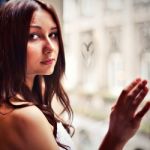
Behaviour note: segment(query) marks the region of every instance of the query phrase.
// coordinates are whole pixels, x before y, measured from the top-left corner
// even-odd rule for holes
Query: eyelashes
[[[39,34],[35,33],[30,33],[28,39],[32,41],[32,40],[36,40],[40,38]]]
[[[53,32],[49,34],[49,37],[53,39],[58,39],[58,32],[56,31],[57,32]]]
[[[46,38],[45,37],[45,35],[43,34],[41,34],[33,32],[34,33],[30,33],[28,39],[30,41],[34,41],[38,40]],[[58,31],[53,32],[49,33],[48,37],[52,40],[57,40],[58,38]]]

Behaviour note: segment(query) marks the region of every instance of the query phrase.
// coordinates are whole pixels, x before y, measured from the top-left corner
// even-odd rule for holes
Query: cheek
[[[59,45],[58,42],[55,46],[56,52],[57,58],[59,54],[60,49],[59,51],[60,47],[59,49]]]
[[[35,65],[35,64],[38,60],[40,56],[40,47],[36,46],[28,45],[27,48],[27,67],[34,65]]]
[[[40,55],[41,51],[41,45],[40,44],[36,44],[28,43],[27,48],[27,58],[31,59],[34,58],[38,57]]]
[[[57,58],[59,54],[59,47],[57,50]]]
[[[35,55],[34,51],[29,47],[28,46],[27,53],[27,63],[30,63],[32,58],[33,60],[34,62],[34,56],[35,58],[34,54]]]
[[[27,52],[27,69],[29,72],[32,68],[33,70],[33,64],[35,63],[34,60],[35,62],[34,58],[34,54],[31,52]]]

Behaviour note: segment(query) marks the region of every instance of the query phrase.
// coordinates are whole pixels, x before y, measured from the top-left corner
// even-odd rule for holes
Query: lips
[[[43,61],[40,62],[41,64],[46,65],[50,65],[56,60],[52,58],[51,59],[47,59]]]

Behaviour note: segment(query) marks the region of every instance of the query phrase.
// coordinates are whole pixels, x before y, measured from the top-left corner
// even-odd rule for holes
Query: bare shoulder
[[[30,105],[32,106],[29,106],[17,109],[13,112],[13,118],[15,122],[22,125],[23,121],[25,124],[31,123],[35,123],[33,122],[37,123],[42,121],[43,122],[49,125],[50,126],[51,126],[48,122],[46,118],[40,109],[34,105]]]
[[[58,147],[55,139],[53,133],[53,129],[40,109],[34,105],[30,106],[28,106],[23,108],[17,109],[13,112],[13,121],[18,134],[23,141],[22,142],[27,144],[23,145],[27,148],[26,149],[48,150],[49,149],[54,150],[58,149]]]

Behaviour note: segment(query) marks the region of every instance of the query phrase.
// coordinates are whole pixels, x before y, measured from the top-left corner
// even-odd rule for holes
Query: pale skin
[[[42,10],[39,10],[34,13],[31,21],[30,30],[30,34],[29,41],[27,47],[27,70],[26,83],[32,90],[33,81],[35,76],[38,75],[49,75],[53,73],[54,69],[57,59],[59,48],[57,36],[57,27],[51,16],[46,12]]]
[[[55,150],[59,149],[55,139],[53,135],[53,127],[49,123],[42,112],[35,106],[31,106],[15,110],[11,106],[5,105],[0,109],[4,113],[8,113],[6,116],[0,115],[0,144],[2,150],[41,150]],[[53,73],[57,59],[58,54],[59,50],[59,46],[57,36],[57,27],[51,16],[45,11],[40,9],[34,12],[31,22],[30,27],[29,39],[27,47],[27,68],[26,83],[29,88],[32,89],[34,79],[36,75],[49,75]],[[13,102],[13,103],[17,105],[17,102]]]
[[[0,111],[4,113],[8,113],[6,116],[0,115],[0,144],[2,150],[9,150],[11,147],[11,150],[34,150],[32,149],[41,150],[55,150],[59,149],[55,139],[53,135],[53,128],[46,119],[43,113],[35,106],[31,106],[22,108],[15,110],[9,106],[1,106]],[[99,150],[121,150],[130,138],[135,134],[139,127],[141,120],[146,113],[150,107],[150,102],[146,103],[144,107],[138,112],[136,112],[137,108],[144,98],[148,92],[147,81],[140,79],[135,79],[128,87],[124,89],[112,110],[110,117],[110,122],[108,131],[101,145],[100,146]],[[57,59],[59,51],[59,46],[57,36],[57,27],[50,14],[40,8],[39,10],[34,12],[31,22],[30,27],[30,36],[27,47],[27,68],[26,83],[29,88],[32,89],[34,79],[36,75],[48,75],[53,73]]]

